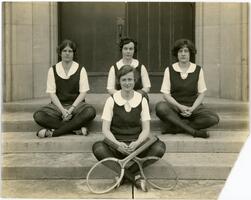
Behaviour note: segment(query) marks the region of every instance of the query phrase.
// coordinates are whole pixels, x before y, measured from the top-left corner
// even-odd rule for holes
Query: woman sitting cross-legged
[[[86,127],[90,121],[94,119],[96,115],[95,109],[90,105],[85,102],[85,98],[89,87],[87,74],[85,68],[80,66],[79,64],[73,61],[74,54],[76,53],[76,47],[75,43],[69,40],[64,40],[59,46],[57,50],[62,60],[58,63],[50,68],[48,72],[47,85],[47,93],[49,93],[51,99],[51,103],[41,108],[33,114],[33,118],[38,124],[44,128],[37,132],[37,136],[41,138],[48,137],[55,137],[67,134],[74,132],[80,135],[87,135],[87,131]]]
[[[190,62],[190,57],[195,55],[196,51],[194,44],[189,40],[185,39],[181,39],[176,41],[172,51],[173,56],[177,58],[178,61],[171,66],[166,68],[162,84],[161,91],[163,93],[165,101],[159,102],[156,106],[156,114],[165,124],[165,129],[163,133],[176,133],[185,132],[195,137],[208,138],[210,134],[204,129],[211,127],[219,122],[219,118],[217,114],[211,110],[205,107],[202,103],[207,89],[205,84],[204,75],[202,67]]]
[[[124,65],[118,72],[118,78],[121,88],[121,89],[108,98],[105,104],[102,116],[103,123],[102,127],[102,131],[106,139],[107,139],[118,145],[128,152],[132,152],[136,149],[149,137],[150,131],[150,116],[148,103],[145,97],[143,97],[141,93],[134,91],[135,78],[134,77],[134,68],[128,65]],[[127,157],[106,143],[105,140],[96,142],[93,146],[93,152],[98,161],[108,157],[122,158]],[[137,156],[139,157],[156,156],[161,158],[165,152],[165,145],[162,141],[158,140],[149,147]],[[135,165],[128,169],[133,176],[133,178],[128,180],[136,183],[136,187],[142,189],[143,191],[147,191],[145,180],[141,177],[137,177],[138,169]]]

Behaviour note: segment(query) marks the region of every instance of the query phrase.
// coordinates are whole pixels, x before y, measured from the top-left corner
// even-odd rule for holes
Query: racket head
[[[152,156],[148,157],[141,159],[140,164],[140,166],[138,162],[138,164],[140,167],[141,174],[146,181],[147,179],[148,184],[152,187],[156,189],[165,190],[173,190],[176,186],[178,182],[178,176],[174,168],[170,163],[165,160],[158,157]]]
[[[121,164],[118,159],[114,158],[110,157],[112,158],[106,158],[98,162],[94,165],[92,167],[89,171],[86,177],[86,182],[88,187],[90,191],[96,194],[102,194],[106,193],[110,191],[120,184],[124,174],[124,170],[121,165]]]

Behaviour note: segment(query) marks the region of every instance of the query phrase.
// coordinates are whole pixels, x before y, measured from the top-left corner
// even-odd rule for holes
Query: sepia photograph
[[[231,190],[235,199],[246,200],[251,199],[251,192],[246,189],[245,176],[251,178],[251,173],[246,173],[241,168],[251,166],[251,159],[247,160],[248,155],[249,119],[249,2],[163,1],[74,1],[5,1],[0,3],[2,8],[2,75],[1,152],[1,198],[44,199],[155,199],[178,200],[230,200]],[[235,185],[244,185],[241,190]]]

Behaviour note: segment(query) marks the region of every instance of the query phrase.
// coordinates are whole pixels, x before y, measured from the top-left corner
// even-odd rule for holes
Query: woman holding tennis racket
[[[138,92],[134,91],[135,79],[134,68],[128,65],[124,65],[118,72],[118,78],[121,89],[108,98],[105,104],[102,116],[103,123],[102,130],[106,140],[97,142],[93,146],[93,152],[96,158],[99,160],[110,157],[123,158],[127,156],[127,155],[120,152],[106,142],[108,140],[114,143],[128,153],[132,153],[146,141],[150,134],[150,116],[148,103],[145,97],[144,97]],[[138,155],[138,157],[155,156],[161,158],[165,152],[165,145],[161,140],[156,140],[153,144]],[[136,164],[125,171],[125,178],[134,183],[137,188],[147,191],[146,182],[142,177],[135,177],[139,169]]]

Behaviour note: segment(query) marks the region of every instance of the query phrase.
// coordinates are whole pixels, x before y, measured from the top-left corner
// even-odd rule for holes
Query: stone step
[[[204,103],[206,105],[214,110],[218,112],[227,112],[248,113],[249,106],[248,108],[248,102],[236,101],[235,100],[223,99],[216,98],[206,97]],[[39,99],[23,100],[17,101],[4,103],[3,106],[3,111],[8,112],[33,112],[39,108],[49,103],[50,102],[50,98],[37,98]],[[97,111],[97,113],[101,113],[106,100],[109,96],[108,94],[88,94],[85,101],[90,103],[94,106]],[[162,94],[156,93],[152,93],[150,94],[149,94],[151,111],[154,112],[154,108],[157,102],[162,101],[163,97],[162,98]]]
[[[101,140],[105,137],[100,132],[93,134],[89,134],[87,137],[75,135],[67,135],[55,138],[47,138],[41,139],[37,137],[35,132],[4,132],[3,134],[2,153],[17,153],[46,152],[50,153],[57,152],[91,152],[92,146],[94,142]],[[198,138],[194,138],[188,135],[182,134],[178,134],[174,135],[170,134],[163,135],[158,132],[152,132],[156,135],[165,143],[167,148],[167,152],[175,152],[180,153],[184,152],[211,153],[238,153],[242,146],[248,136],[248,131],[209,131],[210,138],[206,139]]]
[[[81,179],[74,180],[66,179],[60,180],[3,180],[2,183],[2,194],[1,194],[3,198],[23,198],[27,199],[30,198],[39,199],[43,198],[52,199],[134,199],[154,199],[177,200],[216,200],[222,189],[224,185],[225,181],[221,180],[179,180],[179,181],[175,189],[171,191],[166,191],[150,188],[147,193],[140,191],[134,188],[128,183],[122,185],[117,189],[110,192],[106,194],[99,195],[91,193],[87,187],[85,180]]]
[[[30,112],[7,112],[9,113],[4,113],[2,116],[2,121],[3,131],[6,132],[30,132],[39,130],[40,127],[34,121],[32,115],[34,115]],[[248,129],[249,121],[248,116],[243,114],[243,115],[238,114],[234,113],[230,113],[226,114],[220,113],[220,122],[219,124],[215,126],[210,128],[210,130],[246,130]],[[160,131],[163,126],[162,122],[157,118],[155,114],[152,114],[151,125],[151,130],[158,131]],[[97,115],[94,121],[90,124],[89,129],[91,131],[101,131],[101,116]]]
[[[22,153],[14,154],[3,154],[2,165],[2,179],[12,179],[16,180],[31,179],[76,179],[85,178],[88,171],[93,164],[97,162],[92,153]],[[227,177],[238,155],[237,153],[166,153],[163,158],[166,162],[167,161],[173,165],[180,179],[213,180],[225,180]],[[159,164],[155,164],[152,173],[155,178],[164,178],[163,175],[166,165]],[[105,174],[101,172],[103,178],[105,178]]]

